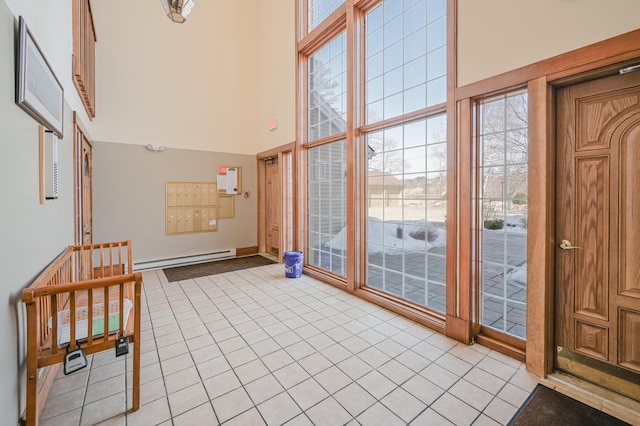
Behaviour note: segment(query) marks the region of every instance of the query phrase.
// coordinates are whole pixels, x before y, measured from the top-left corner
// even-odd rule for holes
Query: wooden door
[[[93,244],[93,221],[92,208],[93,204],[92,183],[92,155],[91,144],[81,132],[78,132],[82,140],[81,145],[81,174],[80,199],[81,211],[80,218],[82,233],[82,244]]]
[[[557,115],[556,262],[556,368],[638,399],[640,394],[640,72],[603,78],[559,89],[556,98]]]
[[[282,183],[280,177],[278,162],[278,157],[274,156],[265,160],[265,171],[266,195],[265,199],[266,205],[265,219],[266,239],[266,252],[278,256],[280,255],[280,227],[282,216]]]

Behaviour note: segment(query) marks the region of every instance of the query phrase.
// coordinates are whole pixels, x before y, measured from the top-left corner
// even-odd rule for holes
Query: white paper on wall
[[[224,185],[223,188],[226,188],[226,193],[229,194],[238,194],[238,172],[237,168],[227,168],[226,181],[226,187]],[[218,187],[220,188],[220,184]]]

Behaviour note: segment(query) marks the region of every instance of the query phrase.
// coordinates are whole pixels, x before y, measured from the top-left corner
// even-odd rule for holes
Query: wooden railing
[[[38,395],[38,369],[63,362],[67,348],[72,350],[81,347],[87,355],[110,349],[115,351],[116,338],[125,335],[133,346],[133,392],[132,410],[139,409],[140,368],[140,317],[142,273],[133,273],[132,264],[131,241],[68,247],[22,292],[22,300],[26,307],[27,325],[27,390],[26,425],[37,425],[39,415],[43,407],[45,395]]]

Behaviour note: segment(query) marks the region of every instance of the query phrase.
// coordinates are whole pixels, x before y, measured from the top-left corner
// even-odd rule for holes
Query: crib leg
[[[36,318],[36,303],[26,303],[27,321],[27,363],[26,406],[26,426],[37,426],[38,422],[37,387],[37,379],[38,375],[37,364],[37,356],[38,350],[36,346],[37,341]]]
[[[134,362],[132,376],[133,374],[133,392],[132,411],[138,410],[140,405],[140,358],[141,354],[140,347],[140,336],[138,333],[135,337],[135,341],[133,351],[133,360]]]
[[[27,369],[26,407],[26,426],[37,426],[38,422],[37,415],[37,402],[36,398],[37,392],[37,369]]]

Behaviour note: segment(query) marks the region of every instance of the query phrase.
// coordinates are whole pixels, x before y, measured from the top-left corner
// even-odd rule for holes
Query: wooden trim
[[[89,117],[92,118],[96,116],[95,109],[95,44],[97,39],[94,24],[90,2],[89,0],[73,0],[72,7],[73,42],[72,45],[73,50],[72,55],[72,80],[82,102]]]
[[[590,45],[531,64],[457,88],[456,93],[456,100],[482,95],[486,95],[542,77],[546,77],[549,82],[634,58],[640,57],[640,29],[639,29]]]
[[[255,155],[258,160],[262,160],[267,158],[276,156],[281,153],[292,151],[296,148],[296,142],[292,142],[267,150],[259,153]]]
[[[293,162],[294,153],[296,146],[295,141],[257,154],[258,190],[258,253],[266,253],[266,183],[264,179],[266,172],[266,167],[264,160],[270,157],[277,157],[282,193],[281,199],[280,248],[281,253],[292,248],[287,246],[288,234],[292,228],[288,222],[288,207],[287,203],[288,191],[288,180],[287,167],[289,161]],[[291,160],[285,160],[284,156],[287,152],[291,154]],[[291,183],[295,185],[295,181]]]
[[[519,349],[503,341],[488,335],[484,334],[478,334],[476,337],[476,342],[482,345],[522,362],[525,362],[525,349]]]
[[[236,257],[246,256],[251,255],[257,254],[259,253],[258,248],[258,246],[252,246],[248,247],[236,248]]]
[[[80,118],[79,114],[73,110],[73,139],[74,171],[73,175],[74,189],[74,244],[79,245],[83,244],[82,223],[82,207],[80,197],[82,193],[82,175],[83,163],[82,148],[83,140],[77,137],[79,132],[91,147],[92,145],[91,141],[88,137],[88,132],[86,127]]]
[[[346,56],[347,86],[346,95],[352,106],[346,110],[346,147],[347,163],[353,166],[346,168],[346,192],[347,200],[353,200],[346,203],[347,240],[346,265],[346,285],[349,292],[355,291],[356,285],[356,263],[358,259],[356,255],[356,240],[357,232],[354,225],[358,222],[357,214],[359,210],[356,205],[356,196],[357,192],[355,186],[359,179],[356,170],[360,169],[356,167],[358,147],[356,145],[354,126],[354,108],[357,104],[355,93],[355,87],[358,80],[355,70],[356,61],[354,56],[357,49],[354,31],[355,23],[353,0],[347,0],[345,4],[346,8]]]
[[[354,51],[353,56],[353,91],[352,98],[353,120],[354,160],[351,164],[354,172],[354,195],[353,202],[355,210],[354,221],[351,225],[355,233],[354,237],[355,247],[352,253],[355,266],[352,286],[349,290],[353,292],[364,286],[367,275],[366,251],[367,221],[361,219],[366,218],[367,210],[367,183],[366,179],[367,171],[367,147],[366,138],[361,130],[361,126],[366,122],[366,96],[364,88],[356,83],[365,81],[366,77],[364,58],[365,49],[363,36],[365,32],[365,17],[366,11],[357,6],[366,6],[361,2],[354,1],[353,22]],[[356,43],[359,39],[361,43]]]
[[[303,269],[304,274],[319,280],[325,283],[332,285],[341,289],[347,291],[347,285],[345,279],[336,275],[330,274],[326,272],[321,269],[311,266],[306,265]],[[306,258],[305,261],[306,264]]]
[[[446,113],[449,104],[447,103],[437,105],[428,107],[409,113],[399,116],[369,124],[363,125],[357,129],[362,133],[366,133],[393,126],[407,123],[413,121],[423,119],[428,116],[436,115],[439,113]]]
[[[471,343],[472,335],[474,304],[473,299],[472,258],[473,238],[471,230],[473,217],[472,194],[473,183],[472,174],[472,162],[473,154],[471,128],[472,105],[468,99],[459,103],[459,116],[456,108],[454,116],[468,120],[468,125],[459,125],[459,139],[453,139],[457,142],[449,146],[449,166],[448,177],[450,190],[446,191],[453,196],[447,198],[447,217],[452,219],[447,221],[447,261],[448,265],[447,270],[447,335],[465,343]],[[449,329],[449,320],[454,318],[458,320],[452,322]]]
[[[527,352],[526,363],[529,371],[541,377],[552,370],[553,362],[552,350],[554,337],[553,328],[553,266],[554,260],[553,255],[554,205],[553,186],[554,180],[555,152],[551,149],[553,138],[552,113],[553,109],[551,92],[545,76],[529,82],[528,88],[529,96],[529,133],[528,214],[527,263],[536,267],[527,268]]]
[[[449,337],[456,340],[466,344],[471,344],[473,340],[472,338],[471,331],[472,325],[470,321],[462,318],[448,314],[447,313],[446,318],[445,326],[446,326],[445,334]]]
[[[445,334],[445,317],[440,314],[407,302],[392,295],[368,287],[355,290],[355,295],[360,297],[375,304],[416,322],[427,327],[435,330],[442,334]]]
[[[313,148],[319,146],[328,144],[342,140],[347,140],[347,132],[341,132],[309,142],[308,141],[303,144],[306,149]]]
[[[346,2],[340,6],[318,26],[306,35],[302,36],[297,45],[297,51],[302,54],[307,55],[311,54],[329,40],[346,28],[346,11],[347,6]],[[308,22],[305,16],[304,22]]]
[[[262,253],[266,253],[266,234],[267,232],[265,223],[266,221],[266,184],[265,180],[266,170],[266,164],[258,153],[257,158],[257,204],[258,208],[257,213],[258,246],[257,247],[258,252]],[[264,157],[265,158],[272,156],[272,154]],[[236,248],[236,256],[238,252]]]

